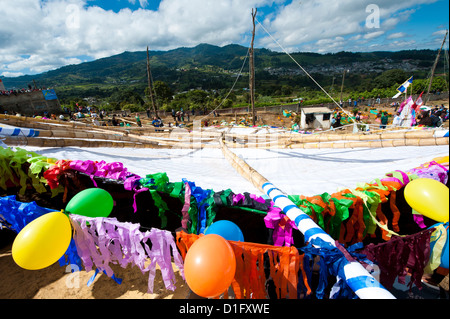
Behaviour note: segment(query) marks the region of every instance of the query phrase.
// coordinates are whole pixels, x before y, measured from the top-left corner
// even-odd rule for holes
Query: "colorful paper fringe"
[[[298,273],[303,266],[303,258],[295,247],[278,247],[252,243],[229,241],[236,257],[236,274],[232,284],[233,291],[237,299],[263,299],[268,298],[266,286],[267,282],[264,266],[264,256],[267,254],[269,261],[270,276],[276,288],[276,293],[278,298],[297,299]],[[177,245],[184,259],[191,246],[200,236],[183,232],[177,233]],[[305,274],[303,279],[309,295],[311,291]]]
[[[155,274],[156,276],[156,264],[160,266],[163,279],[166,289],[174,291],[176,280],[172,265],[172,257],[184,280],[183,267],[181,257],[176,247],[174,239],[171,233],[163,230],[155,229],[142,234],[139,224],[121,223],[115,219],[107,218],[88,218],[81,216],[71,215],[72,224],[74,229],[74,240],[78,249],[78,253],[85,267],[86,271],[91,271],[95,266],[98,270],[106,273],[106,275],[112,278],[114,274],[110,264],[117,264],[126,269],[129,265],[138,267],[143,274],[149,272],[148,287],[148,292],[153,293]],[[147,241],[151,241],[151,248],[150,248]]]
[[[180,225],[193,234],[177,233],[176,245],[171,233],[155,228],[145,233],[140,232],[138,224],[121,223],[114,219],[90,219],[79,216],[71,216],[75,231],[73,243],[64,257],[60,261],[61,265],[83,263],[87,271],[95,268],[115,279],[110,264],[118,264],[124,268],[130,265],[136,266],[144,273],[149,272],[148,289],[152,293],[156,264],[160,265],[167,290],[174,290],[175,278],[171,262],[172,258],[183,276],[183,259],[190,246],[206,228],[214,222],[217,207],[221,206],[242,208],[266,215],[264,219],[267,228],[273,229],[274,246],[245,243],[231,243],[237,257],[237,275],[232,285],[236,298],[267,298],[267,278],[261,265],[268,262],[269,276],[275,285],[277,298],[296,298],[302,293],[309,297],[311,293],[310,283],[311,271],[308,267],[315,255],[320,257],[320,276],[319,285],[314,293],[319,298],[323,298],[323,292],[327,284],[326,277],[330,274],[339,277],[339,262],[333,254],[335,248],[319,251],[310,244],[299,251],[293,245],[293,230],[297,228],[272,201],[249,194],[233,194],[231,190],[216,193],[211,190],[205,190],[186,180],[171,184],[165,172],[142,177],[129,172],[121,163],[57,160],[20,149],[14,150],[0,148],[0,187],[6,190],[11,187],[18,187],[18,194],[24,194],[27,189],[33,189],[39,193],[46,193],[48,186],[53,196],[61,192],[67,196],[67,185],[60,185],[62,175],[77,172],[88,175],[96,187],[96,178],[105,178],[123,182],[125,191],[134,191],[134,211],[136,212],[136,195],[141,192],[149,191],[158,209],[163,229],[165,225],[165,213],[168,209],[160,194],[165,193],[180,200],[184,204],[180,216]],[[419,276],[423,271],[430,240],[425,238],[429,232],[403,237],[398,236],[400,212],[396,206],[396,192],[416,178],[432,178],[445,184],[448,180],[448,168],[433,161],[405,172],[395,171],[371,183],[361,183],[353,190],[347,189],[331,194],[326,193],[309,197],[294,195],[288,197],[335,239],[344,245],[354,245],[347,249],[361,261],[368,263],[377,262],[386,274],[381,283],[390,287],[392,279],[399,276],[402,281],[406,269],[414,270],[412,282],[420,286]],[[18,203],[13,196],[0,198],[0,223],[18,232],[29,222],[49,211],[38,207],[35,203]],[[377,226],[381,229],[383,239],[387,241],[385,246],[367,246],[364,251],[368,259],[355,252],[355,246],[368,236],[374,234]],[[391,251],[400,249],[398,245],[403,245],[400,255],[423,256],[413,264],[406,256],[403,262],[393,265],[393,259],[383,258]],[[331,296],[335,298],[354,298],[353,294],[343,282],[338,280]],[[382,210],[382,204],[388,202],[392,215],[392,230],[388,229],[388,220]],[[434,265],[439,256],[435,254],[433,258]],[[424,223],[417,217],[417,224]],[[415,241],[420,236],[420,244]]]

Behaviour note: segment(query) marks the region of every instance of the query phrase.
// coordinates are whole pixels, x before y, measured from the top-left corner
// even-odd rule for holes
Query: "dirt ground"
[[[185,299],[189,291],[188,287],[175,266],[176,284],[177,289],[173,292],[166,289],[159,268],[154,282],[154,294],[147,294],[148,282],[148,273],[143,274],[137,267],[123,269],[115,264],[112,267],[117,278],[123,279],[122,284],[118,284],[112,279],[103,274],[98,274],[91,286],[87,286],[89,279],[94,275],[94,271],[89,272],[83,271],[72,273],[65,267],[61,267],[57,263],[43,270],[33,271],[25,270],[16,265],[11,254],[11,245],[0,250],[0,299]]]

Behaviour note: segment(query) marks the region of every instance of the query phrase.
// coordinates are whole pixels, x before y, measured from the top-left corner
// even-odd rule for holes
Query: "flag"
[[[393,97],[394,98],[398,98],[401,94],[405,93],[407,89],[413,82],[413,76],[410,78],[397,89],[398,92],[400,92]]]
[[[409,103],[411,99],[412,101],[412,97],[409,97],[408,99],[402,102],[398,110],[399,113],[403,113],[402,112],[404,108],[407,104],[408,103]]]
[[[400,126],[404,127],[408,127],[412,126],[413,119],[412,114],[413,109],[412,108],[414,104],[414,101],[411,96],[405,101],[405,103],[403,106],[400,117],[401,117],[402,121]]]
[[[416,110],[416,109],[421,107],[423,103],[422,96],[424,92],[423,91],[415,102],[412,108],[415,110]]]

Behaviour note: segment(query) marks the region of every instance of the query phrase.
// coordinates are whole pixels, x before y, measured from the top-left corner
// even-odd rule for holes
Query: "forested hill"
[[[89,96],[106,97],[113,91],[124,86],[143,93],[147,84],[146,61],[146,51],[140,52],[126,52],[114,56],[76,65],[65,66],[59,69],[36,75],[13,78],[2,78],[7,88],[25,88],[35,81],[38,87],[51,87],[56,88],[60,98],[85,97]],[[213,90],[230,88],[234,82],[247,54],[248,49],[238,45],[229,45],[222,47],[204,44],[191,48],[181,48],[169,51],[150,51],[153,80],[167,83],[174,92],[181,92],[193,89]],[[356,90],[370,90],[378,85],[373,80],[383,72],[394,69],[403,70],[408,77],[413,75],[417,78],[427,78],[438,52],[431,50],[409,50],[411,51],[358,53],[344,52],[324,54],[310,53],[292,53],[293,57],[324,86],[339,85],[344,71],[349,70],[346,87]],[[295,88],[311,88],[315,85],[308,79],[288,55],[264,49],[255,49],[256,76],[258,92],[265,95],[274,95],[284,84]],[[244,88],[248,85],[248,78],[243,77],[237,87]],[[243,71],[248,73],[248,61]]]

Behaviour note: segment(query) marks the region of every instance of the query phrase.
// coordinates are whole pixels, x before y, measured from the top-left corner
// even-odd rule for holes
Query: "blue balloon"
[[[230,221],[225,220],[221,220],[214,223],[207,228],[205,232],[205,235],[215,234],[223,237],[224,239],[232,241],[239,241],[244,242],[244,238],[243,234],[241,230],[237,225]]]

